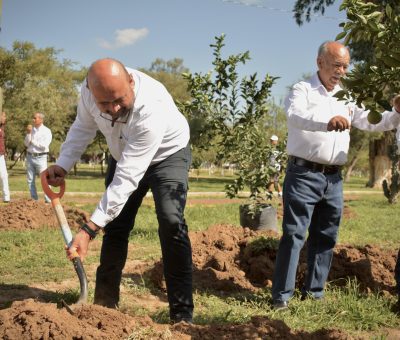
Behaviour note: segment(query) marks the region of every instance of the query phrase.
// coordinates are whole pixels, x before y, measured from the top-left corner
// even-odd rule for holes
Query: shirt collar
[[[310,78],[310,83],[312,88],[316,90],[320,88],[322,88],[325,92],[327,94],[331,96],[332,96],[341,89],[340,85],[336,85],[332,91],[328,91],[325,87],[321,82],[317,72]]]

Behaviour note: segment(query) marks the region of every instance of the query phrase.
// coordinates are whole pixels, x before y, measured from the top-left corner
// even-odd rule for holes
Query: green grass
[[[377,244],[383,247],[397,248],[400,244],[400,231],[398,225],[398,220],[400,205],[393,205],[389,204],[386,198],[381,193],[376,195],[364,195],[356,200],[345,201],[345,205],[349,206],[354,215],[350,218],[345,218],[342,222],[339,232],[339,243],[349,243],[354,245]]]
[[[88,192],[101,193],[104,191],[104,176],[99,165],[92,167],[86,164],[82,164],[78,166],[77,176],[72,171],[68,174],[67,181],[67,192],[80,192],[84,193]],[[224,192],[225,185],[233,183],[234,177],[230,171],[221,172],[220,168],[212,174],[205,170],[201,170],[198,174],[197,170],[191,170],[189,176],[189,187],[191,192]],[[26,179],[26,172],[21,161],[13,169],[9,170],[9,183],[12,191],[28,191]],[[363,177],[356,177],[352,176],[350,182],[344,184],[344,190],[351,190],[371,192],[382,192],[382,189],[373,189],[365,187],[368,178]],[[41,185],[38,177],[36,181],[38,190],[41,191]]]

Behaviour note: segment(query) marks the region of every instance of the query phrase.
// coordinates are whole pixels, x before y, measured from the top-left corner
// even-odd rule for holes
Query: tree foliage
[[[31,42],[18,42],[13,43],[13,48],[9,51],[0,47],[0,84],[4,92],[4,104],[3,108],[7,113],[8,120],[7,127],[7,147],[13,154],[24,149],[23,141],[27,124],[31,123],[34,112],[41,112],[45,114],[45,124],[53,131],[53,141],[50,147],[53,154],[58,152],[60,144],[63,140],[69,127],[68,118],[74,111],[77,99],[77,86],[83,79],[85,71],[73,69],[74,63],[68,60],[59,61],[57,57],[59,52],[52,48],[37,49]]]
[[[382,5],[378,5],[358,0],[344,0],[341,6],[341,10],[346,10],[347,14],[347,22],[342,24],[343,30],[336,39],[344,39],[344,44],[359,43],[368,44],[372,55],[371,58],[355,65],[353,69],[343,81],[343,83],[346,89],[338,94],[339,98],[349,99],[352,98],[356,99],[358,105],[364,104],[365,107],[373,112],[380,112],[391,108],[390,100],[394,94],[400,92],[400,80],[399,76],[400,66],[400,10],[399,6],[393,7],[388,3],[382,11]]]
[[[202,136],[204,137],[204,145],[213,145],[217,151],[217,159],[236,164],[237,168],[234,184],[226,186],[226,192],[229,197],[234,197],[247,186],[250,190],[250,199],[255,203],[267,198],[266,185],[277,169],[268,165],[268,160],[272,150],[267,133],[263,124],[268,114],[268,100],[270,96],[270,90],[277,78],[267,75],[261,81],[257,79],[257,73],[239,79],[238,66],[247,62],[250,58],[249,51],[228,56],[225,60],[222,56],[222,49],[224,45],[224,35],[215,38],[215,43],[210,45],[213,49],[213,70],[206,74],[196,73],[188,73],[184,75],[188,82],[192,101],[183,106],[183,110],[190,117],[202,117],[204,125]]]
[[[296,0],[293,10],[295,20],[298,25],[302,25],[305,21],[310,22],[313,13],[320,13],[323,15],[325,12],[326,7],[332,5],[336,0]]]

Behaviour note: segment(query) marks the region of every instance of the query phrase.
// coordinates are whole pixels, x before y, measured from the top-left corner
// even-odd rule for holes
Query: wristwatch
[[[81,228],[79,229],[84,231],[89,235],[90,239],[91,240],[92,240],[97,236],[99,229],[96,230],[96,231],[92,229],[85,223],[80,227]]]

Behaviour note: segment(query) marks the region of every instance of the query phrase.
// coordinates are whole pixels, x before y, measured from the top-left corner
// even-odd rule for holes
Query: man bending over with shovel
[[[105,137],[111,154],[116,163],[108,177],[112,179],[88,223],[83,225],[75,236],[72,245],[67,251],[67,255],[70,259],[75,249],[83,260],[87,253],[89,243],[100,230],[104,231],[100,260],[100,264],[97,270],[94,303],[111,308],[118,307],[121,277],[127,256],[129,235],[134,225],[135,217],[145,195],[151,189],[154,199],[159,228],[159,232],[170,311],[171,322],[192,322],[193,305],[192,292],[192,257],[191,246],[184,214],[188,185],[188,172],[191,160],[189,141],[189,128],[186,120],[176,107],[172,98],[163,85],[141,72],[126,67],[115,59],[101,59],[92,64],[81,90],[76,117],[61,148],[60,156],[56,164],[48,168],[48,183],[53,186],[60,186],[66,175],[80,157],[99,129]]]

